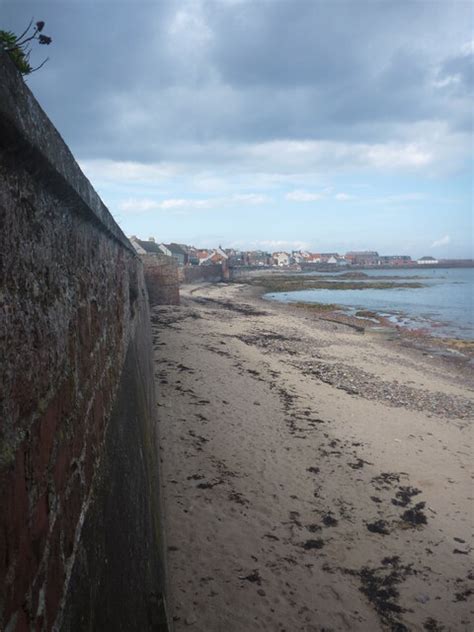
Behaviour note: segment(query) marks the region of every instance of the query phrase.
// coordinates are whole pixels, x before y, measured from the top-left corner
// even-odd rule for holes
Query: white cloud
[[[126,212],[135,213],[139,213],[157,210],[171,210],[206,209],[217,207],[219,201],[215,199],[193,199],[173,198],[160,201],[149,199],[138,199],[130,198],[119,203],[119,209]]]
[[[347,201],[353,199],[353,196],[345,193],[339,193],[335,195],[335,199],[339,201]]]
[[[267,203],[271,201],[270,197],[262,194],[251,193],[247,194],[239,194],[235,195],[232,199],[239,203],[239,202],[254,205],[258,205]]]
[[[423,167],[428,165],[433,161],[434,157],[429,147],[424,147],[417,143],[399,144],[388,143],[381,145],[365,146],[365,159],[368,164],[381,169],[390,168]]]
[[[301,250],[308,250],[310,246],[308,242],[294,240],[296,241],[286,240],[259,240],[247,241],[242,240],[238,241],[235,241],[230,244],[230,247],[237,249],[261,250],[274,252],[280,250],[284,251]]]
[[[302,202],[308,202],[320,200],[324,197],[321,193],[313,193],[301,190],[296,190],[286,194],[286,199],[291,201]]]
[[[269,196],[253,193],[246,193],[244,194],[237,194],[226,197],[207,198],[201,199],[173,198],[161,200],[157,200],[148,198],[129,198],[121,202],[118,206],[119,210],[131,213],[140,213],[159,210],[170,211],[185,211],[205,209],[212,209],[239,204],[250,205],[258,205],[267,203],[272,200]]]
[[[460,83],[461,79],[459,75],[450,75],[448,76],[447,76],[442,79],[437,79],[433,81],[433,85],[435,88],[439,88],[441,89],[446,87],[449,86],[455,85]]]
[[[431,248],[441,247],[450,244],[451,240],[451,238],[449,235],[445,235],[445,236],[439,239],[434,241],[431,246]]]
[[[151,183],[175,176],[180,172],[179,166],[168,163],[151,164],[129,161],[99,160],[86,160],[79,162],[81,168],[89,179],[94,182],[95,181],[136,182],[147,182]]]

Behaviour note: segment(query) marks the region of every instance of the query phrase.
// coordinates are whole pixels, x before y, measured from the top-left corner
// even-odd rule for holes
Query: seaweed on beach
[[[320,538],[316,539],[310,539],[306,541],[302,544],[302,547],[306,550],[319,549],[323,548],[324,544],[325,544],[323,540]]]
[[[417,526],[427,524],[427,518],[423,510],[427,504],[424,502],[419,502],[414,507],[407,510],[403,513],[401,517],[404,522],[412,526]]]
[[[408,486],[400,486],[399,490],[395,494],[396,498],[392,499],[391,503],[397,506],[405,507],[411,503],[411,499],[415,496],[421,493],[421,490]]]
[[[364,567],[358,572],[361,582],[360,591],[367,597],[369,601],[374,607],[382,622],[388,626],[391,631],[396,632],[408,632],[408,628],[404,625],[400,619],[400,615],[407,610],[398,603],[399,595],[398,587],[413,571],[411,565],[402,566],[397,555],[390,559],[384,558],[385,563],[382,567],[374,568]]]
[[[258,569],[254,569],[252,572],[245,576],[239,576],[239,579],[248,581],[252,583],[256,583],[259,585],[261,585],[262,578],[261,577]]]
[[[373,522],[366,525],[368,530],[373,533],[377,533],[383,535],[388,535],[391,533],[388,529],[387,522],[381,519],[378,520]]]
[[[326,527],[330,527],[337,526],[338,522],[338,520],[328,513],[322,518],[323,523]]]
[[[241,281],[247,284],[262,287],[268,292],[285,292],[314,289],[349,290],[379,289],[418,288],[424,287],[424,285],[418,281],[401,282],[397,280],[385,280],[357,277],[321,277],[321,275],[274,275],[270,276],[261,276]]]
[[[394,484],[399,482],[400,480],[401,473],[387,472],[382,472],[382,473],[372,478],[371,482],[377,490],[385,489],[387,490],[391,488]]]
[[[425,620],[423,627],[427,632],[442,632],[446,629],[445,626],[437,622],[434,618],[430,617]]]
[[[253,306],[246,304],[239,304],[226,301],[201,297],[196,297],[192,299],[197,303],[205,306],[222,308],[226,310],[233,311],[246,316],[267,316],[268,312],[254,308]]]

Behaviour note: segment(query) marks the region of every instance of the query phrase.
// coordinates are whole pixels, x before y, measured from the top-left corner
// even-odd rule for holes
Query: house
[[[219,246],[220,247],[214,250],[205,257],[199,260],[199,265],[206,265],[217,264],[222,263],[227,261],[229,257],[223,249]]]
[[[229,249],[225,249],[225,252],[228,257],[228,262],[230,266],[241,266],[246,265],[247,261],[245,253],[231,248],[227,248]]]
[[[379,265],[397,266],[397,267],[412,264],[411,256],[401,255],[392,255],[390,256],[380,256],[378,262]]]
[[[327,259],[326,263],[332,265],[344,266],[348,264],[344,258],[345,257],[336,256],[332,256]]]
[[[301,251],[294,251],[291,253],[291,257],[294,263],[299,264],[306,261],[307,259]]]
[[[255,251],[248,251],[246,254],[246,258],[248,265],[255,266],[262,266],[271,265],[272,258],[270,254],[264,251],[257,250]]]
[[[181,245],[174,243],[168,244],[160,244],[159,247],[162,253],[166,255],[174,258],[177,262],[179,266],[183,266],[187,263],[188,257],[186,252]]]
[[[289,253],[281,252],[277,252],[272,254],[272,257],[275,263],[275,265],[280,267],[287,266],[290,264],[290,258],[288,254]]]
[[[203,260],[209,257],[211,253],[212,252],[206,249],[198,249],[196,253],[196,255],[199,261],[199,263]]]
[[[339,257],[338,253],[331,252],[333,253],[321,253],[320,256],[320,262],[323,263],[330,263],[330,259],[333,263],[337,262],[337,260]]]
[[[192,247],[187,247],[187,261],[188,265],[199,265],[199,259],[198,252],[199,252],[196,248]]]
[[[160,247],[155,241],[154,237],[149,237],[148,241],[138,239],[136,236],[131,236],[129,239],[134,248],[139,255],[154,254],[162,254]]]
[[[417,260],[417,264],[422,265],[435,265],[439,263],[440,262],[436,259],[432,257],[428,256],[424,256]]]
[[[378,252],[374,251],[353,251],[346,253],[345,258],[348,264],[354,265],[365,266],[370,266],[378,264],[379,256]]]

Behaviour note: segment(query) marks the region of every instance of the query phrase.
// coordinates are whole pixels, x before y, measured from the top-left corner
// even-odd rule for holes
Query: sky
[[[27,79],[28,85],[69,146],[83,170],[127,235],[197,245],[274,251],[300,249],[323,252],[372,249],[384,254],[465,258],[473,256],[473,129],[474,55],[472,3],[455,0],[216,0],[113,0],[68,0],[46,1],[0,0],[0,28],[21,32],[32,18],[47,22],[43,32],[54,38],[51,47],[38,47],[31,58],[36,64],[49,57],[47,64]]]

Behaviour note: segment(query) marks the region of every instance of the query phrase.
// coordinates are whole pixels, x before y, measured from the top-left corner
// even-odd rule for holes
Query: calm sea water
[[[474,339],[474,268],[453,268],[447,269],[438,268],[434,269],[378,270],[368,269],[363,271],[372,279],[387,277],[422,277],[415,279],[406,279],[407,282],[412,281],[423,283],[423,288],[397,288],[385,290],[366,289],[362,290],[337,290],[323,289],[267,294],[265,298],[287,302],[302,301],[300,302],[335,303],[352,313],[360,309],[367,309],[388,317],[392,321],[402,326],[427,329],[431,334],[445,336]],[[332,275],[336,281],[342,272]]]

